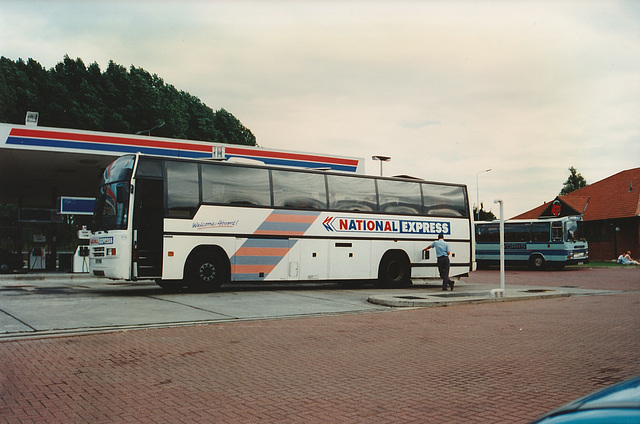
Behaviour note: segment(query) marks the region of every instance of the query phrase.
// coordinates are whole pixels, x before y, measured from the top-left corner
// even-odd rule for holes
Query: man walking
[[[442,233],[438,235],[438,239],[424,249],[426,251],[432,248],[435,248],[437,259],[437,263],[440,276],[443,280],[442,285],[442,290],[446,291],[448,285],[453,292],[454,283],[455,282],[449,279],[450,262],[449,257],[450,253],[449,245],[444,240],[444,236]]]

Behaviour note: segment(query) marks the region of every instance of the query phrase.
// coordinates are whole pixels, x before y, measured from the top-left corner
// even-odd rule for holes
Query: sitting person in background
[[[627,250],[626,254],[623,254],[618,257],[618,263],[626,265],[632,264],[633,265],[638,265],[639,263],[638,261],[634,260],[633,259],[630,254],[632,252],[628,251]]]

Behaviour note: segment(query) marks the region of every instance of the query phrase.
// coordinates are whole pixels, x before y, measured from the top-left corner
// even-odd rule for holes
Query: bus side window
[[[505,242],[530,242],[530,223],[512,223],[505,225]]]
[[[377,181],[380,207],[380,212],[385,213],[393,213],[415,215],[421,214],[422,206],[420,188],[419,183],[408,181],[394,181],[381,179]]]
[[[531,231],[532,235],[532,241],[537,242],[548,243],[550,240],[550,222],[533,222]]]
[[[556,221],[552,223],[552,241],[563,241],[563,226],[562,222],[558,221]]]
[[[192,217],[199,203],[199,185],[197,163],[179,162],[167,161],[167,204],[169,217]]]
[[[463,187],[440,185],[424,183],[422,185],[423,196],[424,214],[431,216],[462,217],[468,218],[469,214],[465,190]]]
[[[276,207],[283,207],[293,209],[326,209],[326,187],[324,175],[311,173],[286,171],[280,170],[272,170],[274,205]]]
[[[490,224],[488,225],[477,225],[477,235],[476,242],[500,242],[499,226],[496,224]]]
[[[270,190],[269,173],[267,169],[235,166],[227,166],[220,164],[202,164],[202,180],[203,202],[210,203],[236,205],[259,206],[271,206],[271,197]]]
[[[376,194],[375,180],[366,178],[357,178],[344,176],[328,175],[327,177],[329,193],[330,209],[348,211],[360,211],[373,212],[378,211],[377,197]]]

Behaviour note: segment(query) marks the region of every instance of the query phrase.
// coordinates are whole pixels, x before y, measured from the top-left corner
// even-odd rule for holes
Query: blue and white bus
[[[505,265],[528,266],[533,269],[542,269],[548,266],[559,269],[567,265],[588,263],[588,244],[581,234],[582,217],[572,216],[567,217],[529,220],[506,220],[504,225]],[[500,234],[498,221],[475,223],[476,232],[475,236],[476,248],[475,253],[478,268],[486,268],[493,265],[499,265],[500,253]]]

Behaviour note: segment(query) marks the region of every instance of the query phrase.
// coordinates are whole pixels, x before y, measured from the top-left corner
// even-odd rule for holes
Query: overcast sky
[[[261,147],[360,157],[365,159],[366,173],[379,174],[379,163],[371,160],[373,154],[393,157],[384,167],[384,175],[406,174],[430,180],[467,184],[472,205],[478,193],[487,210],[500,214],[494,199],[503,199],[506,219],[555,198],[573,165],[590,183],[640,165],[640,1],[500,1],[303,1],[34,1],[0,0],[0,54],[12,60],[32,58],[50,69],[66,55],[106,68],[109,59],[128,68],[132,64],[162,77],[165,82],[196,96],[214,110],[226,108],[254,133]]]

